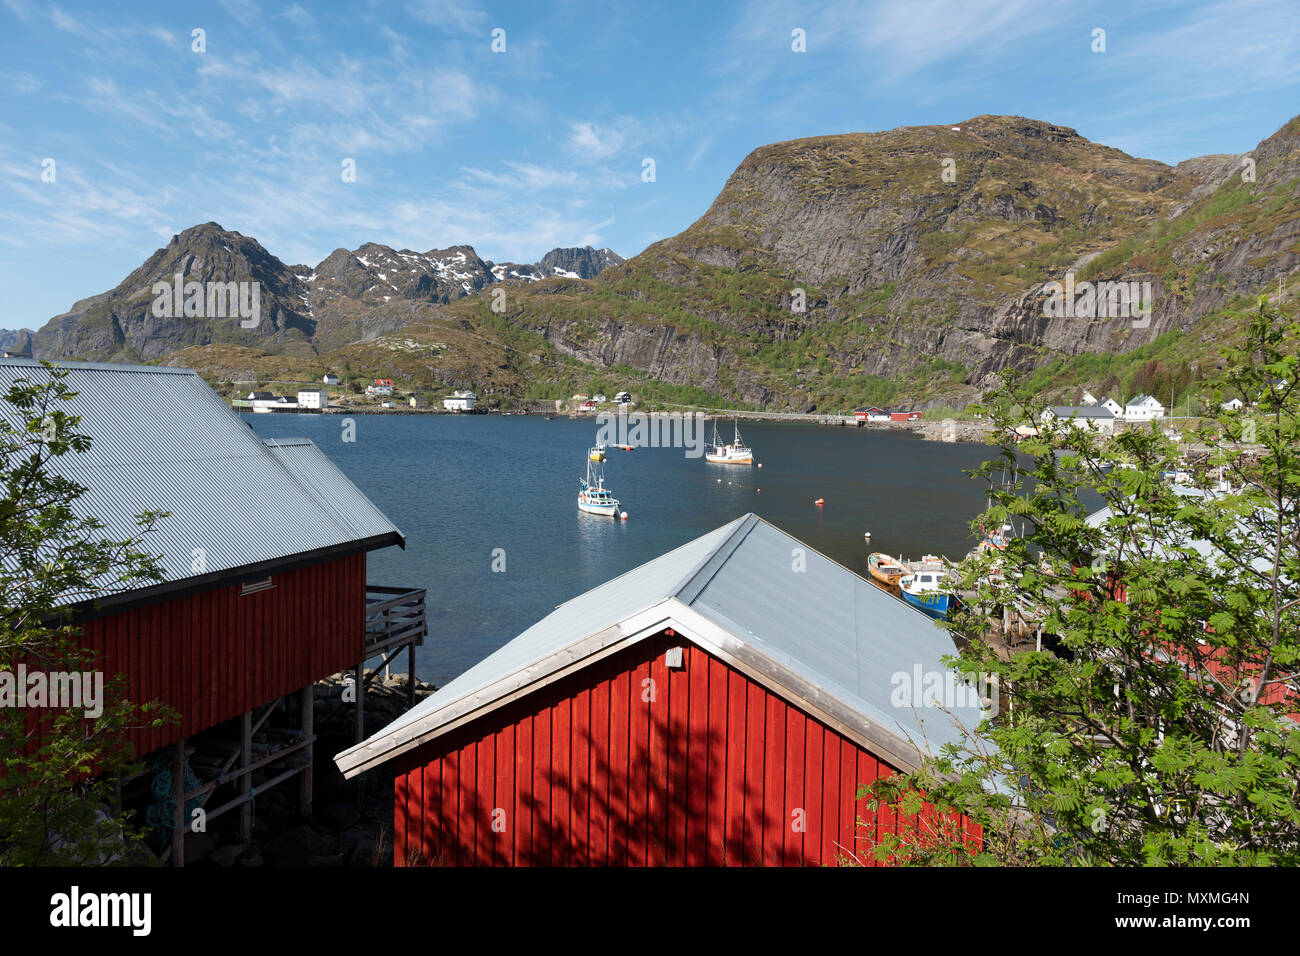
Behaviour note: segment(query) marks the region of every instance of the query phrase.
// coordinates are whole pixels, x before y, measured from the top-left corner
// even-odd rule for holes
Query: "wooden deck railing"
[[[427,633],[425,590],[368,585],[366,596],[366,659],[404,645],[421,645]]]

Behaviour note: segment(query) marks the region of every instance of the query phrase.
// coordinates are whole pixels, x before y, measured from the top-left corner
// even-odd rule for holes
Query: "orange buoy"
[[[628,520],[629,516],[629,512],[623,511],[620,516],[620,519],[624,521]]]
[[[824,498],[819,498],[815,500],[814,504],[820,507],[824,505]]]

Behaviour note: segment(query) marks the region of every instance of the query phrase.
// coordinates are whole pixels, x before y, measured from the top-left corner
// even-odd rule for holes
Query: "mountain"
[[[538,264],[522,265],[512,263],[488,264],[495,278],[501,280],[539,281],[543,279],[556,277],[589,279],[597,276],[605,269],[625,262],[623,258],[607,248],[597,250],[588,246],[579,248],[556,248],[547,253]]]
[[[25,353],[31,353],[31,342],[33,333],[30,329],[10,330],[0,329],[0,352]]]
[[[50,320],[35,336],[35,348],[42,357],[122,361],[155,360],[185,348],[219,343],[257,347],[271,352],[302,356],[324,352],[402,329],[419,319],[427,306],[446,304],[504,279],[535,280],[574,269],[585,278],[597,276],[607,265],[624,261],[611,251],[580,248],[551,250],[538,265],[512,266],[501,276],[468,245],[420,252],[368,242],[355,250],[337,249],[315,267],[285,265],[253,239],[210,222],[180,232],[113,290],[78,302],[68,312]],[[179,273],[185,283],[231,282],[255,281],[260,284],[260,322],[246,329],[243,316],[231,316],[185,315],[173,307],[168,315],[158,315],[155,282],[173,283]]]
[[[630,366],[671,384],[689,383],[756,405],[807,409],[896,399],[923,404],[963,404],[998,381],[995,373],[1009,366],[1029,370],[1091,354],[1121,355],[1168,342],[1168,333],[1198,332],[1181,362],[1211,354],[1221,338],[1213,313],[1295,277],[1300,209],[1296,119],[1251,152],[1256,182],[1243,181],[1243,156],[1211,156],[1172,167],[1090,142],[1070,128],[1018,117],[981,116],[959,124],[813,138],[761,147],[742,161],[706,214],[679,235],[658,243],[584,288],[524,291],[508,316],[572,358],[603,368]],[[1082,280],[1151,283],[1150,322],[1046,315],[1044,285],[1065,280],[1068,272]]]
[[[420,253],[373,244],[335,252],[314,268],[283,265],[253,240],[210,223],[182,232],[113,291],[80,302],[36,333],[37,353],[54,357],[162,359],[256,377],[291,360],[409,376],[408,387],[438,382],[537,397],[600,377],[661,383],[658,394],[803,410],[888,402],[961,406],[994,385],[1001,369],[1035,370],[1039,386],[1064,386],[1086,376],[1114,379],[1114,391],[1158,376],[1207,362],[1233,329],[1221,312],[1261,293],[1286,294],[1300,264],[1300,119],[1294,119],[1246,155],[1209,155],[1171,166],[1089,141],[1068,127],[1012,116],[980,116],[958,124],[809,138],[761,147],[745,158],[699,221],[625,262],[607,249],[556,249],[534,265],[485,262],[468,245]],[[263,322],[248,330],[232,319],[160,319],[149,312],[151,283],[178,271],[197,281],[255,278],[263,283]],[[1147,315],[1090,318],[1051,309],[1048,283],[1133,282]]]

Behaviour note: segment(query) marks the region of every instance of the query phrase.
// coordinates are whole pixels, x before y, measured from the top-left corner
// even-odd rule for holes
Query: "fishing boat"
[[[1011,524],[1005,524],[995,530],[982,529],[983,536],[978,544],[971,554],[975,556],[981,555],[987,552],[1004,552],[1010,544],[1014,533]]]
[[[733,425],[735,429],[733,443],[723,443],[718,434],[716,420],[714,427],[713,442],[706,446],[705,457],[706,461],[714,463],[752,465],[753,459],[752,450],[742,442],[738,429],[738,422],[733,418]]]
[[[876,552],[868,555],[868,568],[870,576],[877,581],[891,588],[897,585],[899,579],[908,574],[909,570],[900,559],[896,560],[887,554]]]
[[[590,449],[589,454],[589,461],[594,462],[602,462],[606,460],[606,449],[604,445],[598,445]]]
[[[920,570],[904,576],[898,582],[900,593],[904,600],[928,615],[938,619],[946,618],[950,605],[951,597],[945,591],[947,574],[942,570]]]
[[[603,486],[603,474],[601,469],[593,467],[593,462],[589,456],[586,479],[580,479],[580,491],[578,497],[578,507],[580,511],[607,516],[618,517],[620,513],[620,502]]]

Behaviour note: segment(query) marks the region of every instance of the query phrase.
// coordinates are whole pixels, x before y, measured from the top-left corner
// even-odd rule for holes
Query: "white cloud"
[[[624,135],[616,129],[608,127],[598,127],[592,122],[572,122],[567,145],[571,151],[580,157],[594,161],[610,157],[621,149],[624,141]]]

